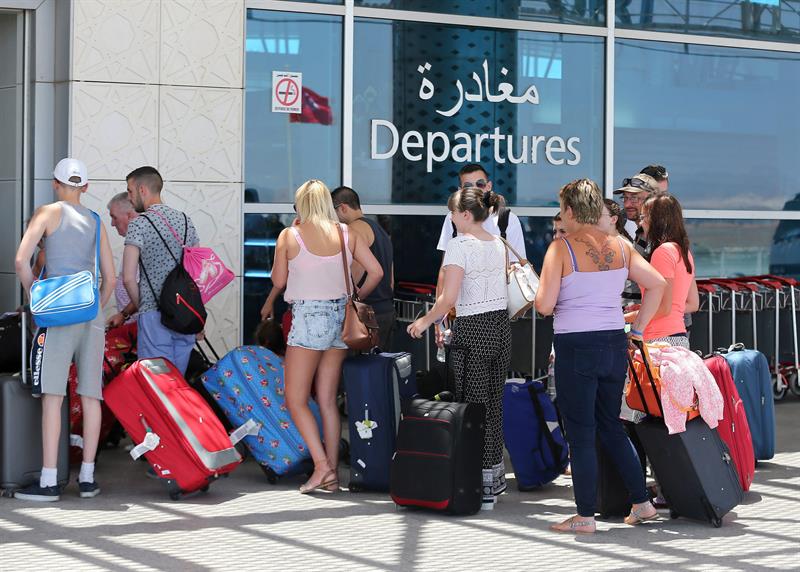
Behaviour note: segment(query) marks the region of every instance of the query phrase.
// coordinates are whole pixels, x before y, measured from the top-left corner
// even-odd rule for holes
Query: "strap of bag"
[[[347,246],[345,242],[341,224],[336,223],[340,242],[344,276],[348,299],[352,298],[353,296],[350,283],[351,281],[351,277],[348,268],[346,254],[346,250]]]
[[[650,364],[649,352],[645,343],[638,340],[632,340],[632,342],[640,351],[645,369],[647,375],[662,417],[664,416],[664,412],[658,388],[655,383]],[[630,352],[628,354],[629,369],[636,385],[646,413],[652,415],[647,404],[640,382],[633,366],[633,362]]]
[[[562,458],[563,451],[563,447],[555,441],[546,420],[544,416],[544,411],[537,395],[546,393],[543,389],[538,389],[531,385],[528,389],[537,416],[539,420],[540,428],[544,433],[545,437],[552,452],[554,464],[550,468],[554,468],[558,467]]]
[[[151,219],[146,216],[146,214],[142,214],[141,217],[148,221],[151,225],[161,240],[167,250],[177,265],[181,262],[173,253],[170,247]],[[177,240],[180,242],[180,238],[175,234]]]
[[[177,241],[180,242],[182,247],[186,247],[186,241],[188,233],[188,219],[185,213],[182,213],[184,217],[185,221],[185,227],[184,238],[181,242],[181,238],[163,215],[163,214],[154,209],[152,212],[158,216],[165,224],[171,232]]]
[[[145,268],[141,258],[139,260],[139,264],[145,277],[146,281],[153,296],[156,306],[159,311],[161,310],[160,301],[159,297],[156,294],[153,287]]]
[[[99,261],[100,257],[101,227],[101,221],[99,216],[96,212],[89,210],[95,220],[96,224],[96,238],[95,259],[94,282],[94,287],[97,288],[99,281]],[[46,265],[43,265],[37,280],[41,280],[45,273]]]

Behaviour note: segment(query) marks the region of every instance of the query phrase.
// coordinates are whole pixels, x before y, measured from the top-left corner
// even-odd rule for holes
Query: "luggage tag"
[[[378,427],[378,422],[368,419],[368,410],[365,410],[365,416],[363,421],[357,421],[355,424],[357,430],[360,438],[366,440],[372,438],[373,434],[373,430]]]
[[[142,442],[136,445],[130,452],[131,457],[136,460],[146,453],[156,449],[160,443],[160,438],[157,434],[153,433],[151,428],[147,424],[143,416],[140,419],[145,429],[146,433]]]
[[[70,446],[79,448],[83,449],[84,445],[83,439],[81,435],[75,434],[70,434],[69,438]]]
[[[230,439],[233,446],[239,443],[245,436],[257,436],[262,426],[251,418],[235,430],[230,435]]]

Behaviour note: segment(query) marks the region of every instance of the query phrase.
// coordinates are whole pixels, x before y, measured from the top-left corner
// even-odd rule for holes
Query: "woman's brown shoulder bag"
[[[342,341],[351,349],[360,351],[369,350],[377,346],[379,342],[379,329],[373,308],[369,305],[358,301],[358,296],[351,291],[351,276],[347,263],[346,251],[347,247],[345,242],[341,225],[337,224],[337,228],[339,235],[347,295],[347,299],[345,307],[345,315],[342,328]]]

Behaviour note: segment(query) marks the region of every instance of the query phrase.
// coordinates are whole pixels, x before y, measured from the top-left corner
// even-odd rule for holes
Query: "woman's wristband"
[[[643,332],[632,328],[630,330],[631,335],[632,334],[641,337],[643,336]]]

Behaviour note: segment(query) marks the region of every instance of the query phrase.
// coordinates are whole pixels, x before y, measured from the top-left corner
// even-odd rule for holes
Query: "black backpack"
[[[510,212],[511,214],[511,209],[507,207],[501,207],[499,211],[498,220],[498,226],[500,231],[500,235],[505,241],[506,237],[506,233],[509,222]],[[457,230],[454,223],[453,224],[451,220],[452,230],[452,236],[454,239],[457,235]]]
[[[151,224],[169,253],[176,262],[176,266],[167,276],[163,284],[160,296],[156,295],[141,259],[139,262],[148,285],[156,300],[161,316],[161,323],[169,329],[182,334],[196,334],[201,332],[205,327],[207,315],[199,290],[195,282],[183,266],[183,250],[179,261],[175,256],[166,241],[153,222],[146,215],[140,215]],[[184,212],[185,228],[183,243],[186,243],[188,231],[188,220]]]

